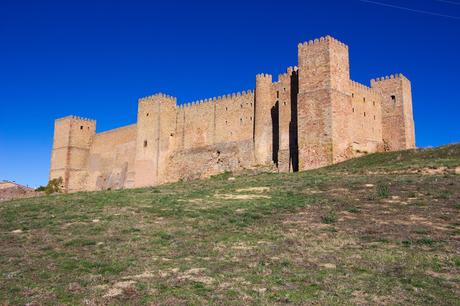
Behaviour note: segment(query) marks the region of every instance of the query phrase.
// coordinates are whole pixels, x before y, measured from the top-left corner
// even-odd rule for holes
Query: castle
[[[412,110],[411,82],[401,74],[371,80],[371,88],[350,80],[348,46],[329,36],[298,44],[298,67],[290,67],[274,81],[269,73],[256,75],[255,89],[189,103],[177,104],[176,98],[163,94],[157,94],[139,99],[137,123],[96,134],[96,121],[73,116],[64,117],[55,121],[54,136],[49,179],[63,177],[63,191],[68,192],[150,186],[182,179],[201,178],[227,171],[236,171],[247,168],[267,166],[282,172],[291,172],[321,167],[372,152],[415,148],[415,140]]]

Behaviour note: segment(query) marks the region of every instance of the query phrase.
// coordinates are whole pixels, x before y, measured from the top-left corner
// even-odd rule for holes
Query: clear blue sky
[[[460,77],[460,1],[425,0],[421,1],[395,0],[249,1],[160,1],[90,1],[47,1],[0,0],[0,179],[7,179],[34,186],[47,183],[54,119],[71,114],[97,119],[97,130],[101,131],[136,122],[137,98],[160,91],[176,96],[180,102],[254,88],[255,74],[264,72],[276,75],[297,61],[297,43],[329,34],[348,44],[350,48],[351,75],[354,80],[368,84],[371,78],[402,71],[412,82],[417,145],[422,148],[460,141]]]

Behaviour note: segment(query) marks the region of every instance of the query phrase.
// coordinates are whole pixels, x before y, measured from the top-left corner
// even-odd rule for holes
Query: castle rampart
[[[186,103],[178,103],[175,97],[160,93],[138,99],[137,123],[132,125],[96,134],[96,124],[94,120],[71,116],[56,120],[50,171],[50,178],[62,177],[65,192],[148,186],[185,179],[201,178],[226,171],[234,171],[261,166],[276,169],[281,172],[290,172],[324,166],[364,154],[385,150],[397,150],[415,147],[414,127],[412,113],[411,83],[402,74],[371,80],[371,87],[350,80],[348,46],[329,36],[298,44],[298,66],[289,67],[274,80],[270,74],[257,74],[254,89]]]

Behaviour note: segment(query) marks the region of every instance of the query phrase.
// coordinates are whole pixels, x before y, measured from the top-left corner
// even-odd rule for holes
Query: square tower
[[[86,168],[89,152],[96,130],[96,121],[75,116],[69,116],[55,120],[53,145],[52,152],[49,179],[62,177],[63,181],[62,188],[64,192],[69,192],[81,190],[85,190],[87,173]]]
[[[349,93],[349,57],[348,46],[328,36],[298,45],[298,59],[299,63],[298,74],[298,83],[299,89],[297,101],[298,117],[298,142],[299,170],[305,170],[325,166],[351,157],[350,144],[350,129],[349,125],[351,112],[351,97]]]

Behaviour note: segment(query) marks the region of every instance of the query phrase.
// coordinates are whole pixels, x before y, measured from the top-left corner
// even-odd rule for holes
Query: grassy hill
[[[431,149],[375,154],[318,170],[289,174],[264,174],[233,177],[229,172],[207,180],[175,183],[153,188],[48,196],[0,203],[0,304],[133,304],[239,304],[414,304],[459,305],[460,287],[460,175],[454,173],[456,167],[460,166],[460,144]]]

